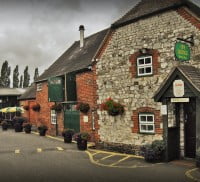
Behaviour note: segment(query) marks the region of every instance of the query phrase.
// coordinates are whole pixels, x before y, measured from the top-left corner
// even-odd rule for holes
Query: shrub
[[[81,133],[76,133],[74,136],[75,141],[78,141],[79,139],[84,140],[89,140],[90,138],[90,137],[89,133],[85,132],[79,132]]]
[[[87,114],[90,109],[90,107],[88,103],[85,103],[81,102],[77,104],[77,110],[80,110],[81,112],[86,114],[86,112]]]
[[[63,137],[68,136],[73,136],[75,132],[73,129],[64,129],[62,133],[62,135]]]
[[[160,140],[157,140],[153,141],[151,145],[149,145],[143,146],[143,149],[145,160],[149,162],[158,162],[163,160],[164,158],[165,145],[164,141]]]

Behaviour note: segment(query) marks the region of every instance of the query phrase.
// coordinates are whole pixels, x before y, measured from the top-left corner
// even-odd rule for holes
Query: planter
[[[45,136],[46,135],[46,131],[48,130],[39,130],[40,137],[41,136]]]
[[[2,125],[2,130],[5,131],[9,128],[8,127],[7,125]]]
[[[21,124],[20,123],[16,123],[14,126],[15,132],[22,132],[23,130],[23,128]]]
[[[31,129],[29,128],[24,128],[25,133],[30,134],[31,133]]]
[[[112,116],[116,116],[120,114],[118,110],[117,111],[115,110],[108,110],[108,114]]]
[[[71,143],[72,141],[72,135],[69,135],[64,137],[64,142],[67,143]]]
[[[196,167],[200,167],[200,160],[196,160]]]
[[[82,139],[78,138],[80,139],[77,139],[77,148],[80,150],[87,150],[87,140]]]

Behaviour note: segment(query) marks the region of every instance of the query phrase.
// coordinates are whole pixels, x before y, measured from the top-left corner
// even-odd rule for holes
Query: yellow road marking
[[[188,171],[186,171],[185,175],[189,178],[196,182],[199,182],[200,180],[200,179],[198,179],[192,176],[191,173],[199,169],[197,168],[193,168],[195,169],[192,169]]]
[[[128,156],[126,157],[125,157],[120,160],[119,160],[116,162],[110,165],[110,166],[114,166],[120,163],[121,162],[125,161],[127,159],[131,157]]]
[[[99,151],[97,152],[91,155],[94,156],[100,153]]]
[[[42,149],[41,148],[37,148],[37,152],[40,153],[42,152]]]
[[[16,149],[18,150],[15,150],[15,154],[20,154],[20,150]]]
[[[61,147],[56,147],[58,151],[62,151],[65,150]]]
[[[128,154],[124,154],[112,152],[105,151],[93,149],[88,149],[89,151],[96,152],[100,152],[105,154],[109,154],[121,156],[127,156],[140,159],[144,159],[144,157],[135,155]]]
[[[104,157],[97,161],[101,161],[109,158],[115,155],[112,154],[110,155],[109,155],[105,157]]]

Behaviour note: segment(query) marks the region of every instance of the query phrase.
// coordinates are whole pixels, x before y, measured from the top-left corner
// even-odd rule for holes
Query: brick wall
[[[48,83],[46,82],[42,82],[42,90],[36,92],[36,103],[40,104],[40,110],[39,112],[35,112],[35,115],[37,115],[37,121],[36,125],[45,124],[48,128],[48,129],[47,133],[53,135],[57,134],[56,133],[56,125],[52,124],[51,123],[51,106],[54,105],[54,102],[49,102],[48,99]],[[64,113],[61,112],[57,113],[57,118],[59,133],[61,133],[63,129],[63,114]]]
[[[98,132],[99,127],[97,122],[96,105],[96,87],[95,76],[93,71],[89,71],[91,72],[87,72],[79,74],[76,76],[77,96],[77,101],[80,102],[88,103],[90,106],[90,111],[86,114],[80,113],[80,119],[81,131],[86,131],[90,133],[91,137],[91,141],[96,141],[99,139]],[[94,121],[95,126],[94,124],[95,129],[93,131],[92,125],[92,121]],[[84,122],[87,120],[84,121],[84,117],[86,120],[88,116],[88,122]]]
[[[134,125],[133,123],[134,128],[133,126],[132,131],[133,133],[137,133],[141,132],[139,130],[139,113],[153,113],[154,115],[155,134],[162,134],[163,130],[164,129],[160,128],[161,121],[162,119],[161,120],[160,110],[156,110],[153,108],[147,107],[144,107],[140,108],[136,109],[138,110],[133,111],[133,115],[132,118]]]

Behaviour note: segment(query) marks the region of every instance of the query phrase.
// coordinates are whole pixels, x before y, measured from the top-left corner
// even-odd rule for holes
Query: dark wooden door
[[[196,152],[196,104],[195,99],[190,99],[190,102],[184,104],[184,109],[185,127],[185,157],[194,158],[195,158]]]

